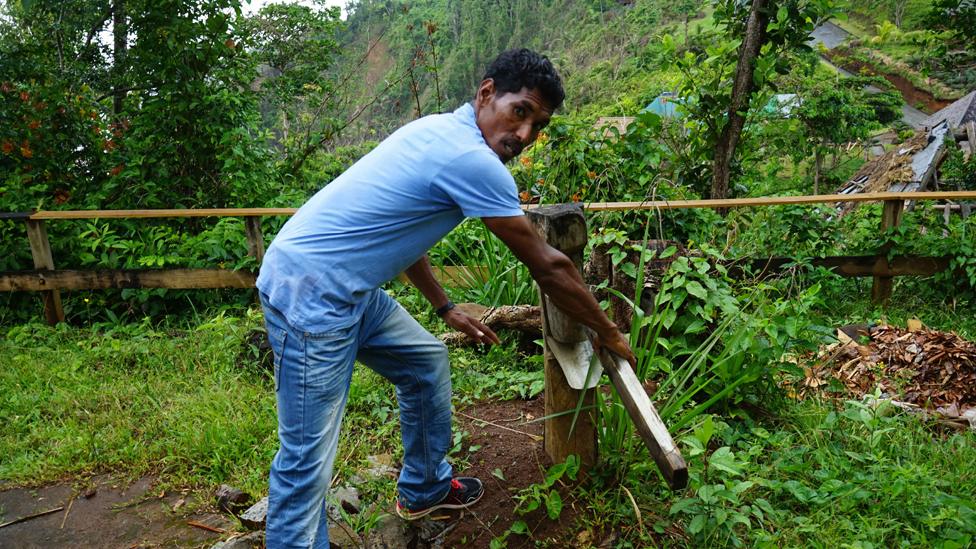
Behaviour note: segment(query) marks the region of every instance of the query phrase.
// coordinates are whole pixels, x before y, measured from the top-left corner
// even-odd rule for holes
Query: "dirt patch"
[[[120,549],[168,547],[208,548],[225,536],[186,524],[191,521],[230,531],[235,526],[224,516],[208,513],[186,513],[180,509],[190,502],[190,496],[179,492],[163,492],[155,488],[153,478],[144,478],[130,484],[118,482],[106,474],[80,484],[65,483],[36,489],[17,488],[0,491],[0,524],[33,514],[61,507],[61,511],[0,528],[0,547],[21,549],[38,548],[89,548]]]
[[[481,478],[485,485],[485,494],[480,502],[462,517],[444,539],[444,547],[488,547],[492,538],[501,535],[517,520],[524,520],[532,533],[531,538],[514,534],[507,539],[509,548],[531,547],[542,544],[557,547],[575,546],[575,542],[565,543],[573,538],[572,527],[577,516],[579,503],[574,501],[568,490],[560,490],[564,500],[564,508],[557,521],[550,520],[541,510],[522,516],[514,514],[517,503],[514,497],[522,489],[543,481],[546,469],[552,465],[545,453],[541,439],[543,432],[543,422],[528,423],[544,415],[544,403],[542,398],[526,401],[484,402],[459,410],[456,416],[463,429],[469,432],[466,444],[481,447],[469,457],[470,466],[460,474]],[[503,478],[492,473],[497,469]]]
[[[184,510],[195,498],[210,498],[209,494],[162,492],[154,486],[154,478],[144,478],[127,485],[105,475],[80,484],[65,483],[36,489],[17,488],[0,491],[0,523],[59,507],[64,510],[0,529],[0,548],[90,548],[123,549],[169,547],[208,548],[228,536],[189,525],[189,520],[233,533],[237,528],[236,522],[227,515],[207,512],[188,513]],[[524,516],[516,514],[516,496],[521,490],[543,481],[546,470],[552,465],[545,453],[542,442],[543,422],[531,422],[545,414],[543,398],[480,403],[457,410],[459,429],[466,431],[465,448],[479,447],[468,456],[468,467],[457,473],[480,478],[485,483],[485,496],[472,509],[435,517],[445,530],[438,538],[437,547],[447,548],[460,547],[487,548],[493,538],[503,535],[516,520],[526,521],[532,536],[511,535],[506,539],[510,549],[539,546],[558,547],[576,546],[574,524],[583,507],[566,486],[559,489],[565,504],[558,520],[550,520],[542,509]],[[94,492],[86,499],[85,492]]]

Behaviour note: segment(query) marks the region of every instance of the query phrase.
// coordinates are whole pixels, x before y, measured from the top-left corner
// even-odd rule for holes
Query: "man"
[[[484,344],[500,343],[492,329],[456,309],[434,277],[425,252],[466,217],[478,217],[525,263],[544,292],[567,314],[595,330],[602,345],[633,362],[631,348],[589,292],[570,259],[544,243],[521,212],[513,178],[504,165],[535,140],[565,98],[560,79],[549,59],[523,48],[502,53],[488,69],[474,100],[451,113],[424,117],[401,128],[309,200],[284,226],[267,251],[257,283],[274,352],[280,447],[272,463],[266,543],[268,547],[329,547],[325,501],[354,362],[358,360],[396,384],[404,454],[398,485],[397,514],[410,521],[438,509],[461,509],[476,503],[484,491],[479,479],[456,477],[444,457],[451,446],[451,387],[447,349],[379,287],[403,271],[449,326]]]

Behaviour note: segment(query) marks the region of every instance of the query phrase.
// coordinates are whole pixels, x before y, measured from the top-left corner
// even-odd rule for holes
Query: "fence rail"
[[[65,320],[59,290],[81,290],[123,288],[168,288],[172,289],[245,288],[253,287],[257,273],[217,269],[97,270],[56,270],[45,222],[57,220],[177,218],[206,217],[244,217],[248,253],[260,262],[263,258],[265,246],[259,219],[269,216],[289,216],[297,212],[296,208],[232,208],[225,209],[103,210],[77,210],[0,213],[0,219],[24,220],[34,264],[34,270],[0,273],[0,291],[39,291],[43,293],[46,320],[52,324]],[[688,209],[701,208],[724,209],[742,207],[766,207],[784,205],[833,204],[853,202],[884,202],[881,231],[898,225],[906,202],[943,200],[952,201],[976,200],[976,191],[958,192],[913,192],[846,194],[704,200],[691,200],[595,203],[583,203],[583,208],[592,212]],[[833,269],[843,276],[874,276],[873,299],[882,303],[890,297],[892,276],[926,276],[945,270],[949,264],[948,258],[930,257],[888,257],[889,242],[881,242],[876,256],[831,257],[818,259],[812,263]],[[792,260],[785,258],[750,260],[754,269],[769,270],[781,268]],[[443,278],[456,281],[458,275],[445,268],[442,272]],[[525,210],[536,209],[538,205],[524,205]]]

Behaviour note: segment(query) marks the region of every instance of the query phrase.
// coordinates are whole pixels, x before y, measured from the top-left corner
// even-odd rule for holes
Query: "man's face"
[[[493,80],[487,78],[479,88],[475,101],[476,120],[485,140],[491,149],[505,162],[514,158],[537,138],[539,131],[549,123],[553,110],[537,90],[522,88],[519,92],[499,94],[495,89]]]

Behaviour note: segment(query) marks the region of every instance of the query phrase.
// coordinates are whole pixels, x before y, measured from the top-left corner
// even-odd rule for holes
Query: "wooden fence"
[[[0,219],[24,220],[35,269],[30,271],[0,272],[0,291],[43,291],[46,320],[53,324],[64,320],[60,290],[77,290],[139,288],[200,289],[209,288],[249,288],[254,286],[257,273],[222,269],[90,270],[56,269],[45,222],[56,220],[176,218],[205,217],[243,217],[249,254],[261,262],[265,246],[260,224],[261,217],[293,215],[295,208],[239,208],[232,209],[44,211],[29,213],[0,213]],[[589,211],[625,211],[703,208],[723,209],[745,207],[853,202],[884,202],[881,231],[899,225],[906,201],[976,200],[976,192],[905,192],[899,193],[870,193],[850,195],[823,195],[732,199],[593,203],[582,205]],[[872,297],[877,302],[884,302],[890,295],[893,276],[929,276],[947,269],[949,258],[912,256],[888,258],[889,243],[880,241],[878,255],[822,258],[812,262],[832,269],[842,276],[870,276],[874,278]],[[756,265],[769,269],[778,268],[791,260],[784,258],[753,260]],[[444,278],[457,280],[457,273],[442,271]]]

